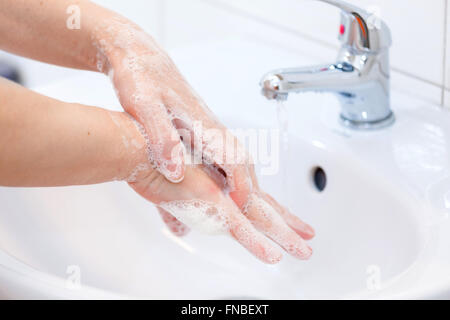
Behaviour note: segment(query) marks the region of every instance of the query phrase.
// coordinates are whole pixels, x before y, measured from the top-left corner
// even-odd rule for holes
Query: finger
[[[150,160],[155,166],[157,170],[163,174],[168,180],[175,183],[179,182],[184,178],[185,168],[185,159],[186,151],[184,146],[180,140],[180,137],[176,129],[173,125],[164,105],[161,103],[157,103],[150,106],[142,107],[136,111],[136,116],[139,122],[142,123],[147,134],[149,147],[148,149]]]
[[[297,258],[304,260],[308,259],[312,254],[312,249],[307,244],[305,240],[301,237],[292,229],[291,229],[283,219],[270,204],[257,194],[252,194],[249,201],[246,206],[245,214],[255,227],[255,228],[280,245],[288,253]]]
[[[141,125],[140,129],[146,138],[148,143],[149,160],[155,168],[165,176],[169,181],[177,183],[183,180],[185,171],[185,162],[186,150],[180,139],[180,137],[163,102],[160,101],[158,92],[152,92],[152,88],[147,88],[146,85],[145,77],[128,73],[122,73],[122,77],[117,77],[113,75],[113,81],[117,89],[120,101],[125,110]]]
[[[236,166],[232,168],[233,176],[228,176],[227,179],[228,184],[232,186],[231,190],[230,190],[229,194],[231,198],[241,210],[247,202],[252,191],[252,185],[251,180],[248,173],[248,169],[244,166]]]
[[[280,215],[291,228],[300,235],[303,239],[308,240],[312,239],[315,235],[314,229],[295,215],[291,213],[288,209],[281,205],[270,195],[260,190],[257,179],[255,171],[253,166],[249,166],[249,171],[253,187],[253,190],[258,190],[263,199],[271,205]]]
[[[268,193],[261,192],[262,198],[273,207],[290,227],[305,240],[310,240],[315,236],[315,232],[313,228],[309,225],[293,214],[286,208],[282,206],[272,197]]]
[[[189,227],[177,219],[171,214],[162,208],[158,207],[157,208],[163,221],[167,226],[171,232],[177,236],[181,237],[187,235],[190,231]]]
[[[136,183],[130,183],[130,186],[134,188],[140,195],[158,205],[165,205],[173,209],[178,209],[173,212],[165,208],[173,216],[177,216],[179,220],[182,220],[188,225],[192,222],[192,227],[202,228],[202,223],[206,224],[204,229],[211,229],[211,226],[222,228],[224,220],[226,222],[224,232],[228,232],[248,250],[258,258],[267,263],[274,264],[281,260],[282,255],[276,247],[265,237],[254,228],[232,200],[224,195],[222,191],[206,173],[198,167],[192,167],[188,166],[185,179],[180,184],[172,184],[163,179],[160,174],[156,171],[145,179]],[[215,217],[212,225],[210,218],[204,219],[206,215],[211,218]],[[192,199],[197,199],[198,204],[191,204]],[[162,217],[167,219],[167,214]],[[218,227],[217,221],[221,222]],[[200,212],[201,217],[197,216]],[[183,215],[186,220],[182,219]],[[200,210],[197,212],[192,210]]]
[[[257,258],[267,264],[277,264],[282,258],[282,254],[272,243],[253,227],[253,226],[242,214],[235,214],[231,219],[230,234],[244,247]]]
[[[249,156],[237,138],[213,116],[202,100],[197,96],[190,87],[181,85],[178,91],[170,90],[164,95],[164,101],[174,118],[177,129],[190,131],[189,138],[189,147],[193,148],[195,152],[201,154],[201,161],[220,173],[226,178],[227,184],[230,189],[230,196],[240,209],[247,201],[252,189],[252,178],[249,171]]]

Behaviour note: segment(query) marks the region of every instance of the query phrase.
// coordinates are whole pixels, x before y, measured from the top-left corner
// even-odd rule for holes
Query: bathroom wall
[[[318,62],[333,61],[338,45],[337,36],[339,24],[339,10],[321,2],[312,0],[194,0],[187,1],[176,0],[165,0],[165,43],[168,48],[225,37],[239,36],[245,33],[316,58]],[[447,18],[450,13],[447,0],[348,0],[346,1],[362,7],[378,15],[385,20],[392,30],[393,44],[391,52],[392,76],[394,88],[450,108],[450,51],[446,47],[449,36]]]
[[[321,2],[312,0],[142,0],[95,0],[95,2],[113,9],[134,20],[151,33],[169,50],[226,39],[247,37],[292,50],[320,62],[332,61],[335,57],[338,45],[337,36],[339,21],[339,10]],[[393,87],[450,109],[450,49],[446,49],[450,42],[450,28],[448,0],[346,0],[374,12],[386,21],[391,28],[394,42],[391,54]],[[35,63],[21,58],[20,62],[25,70],[28,85],[32,86],[74,74],[74,71]]]

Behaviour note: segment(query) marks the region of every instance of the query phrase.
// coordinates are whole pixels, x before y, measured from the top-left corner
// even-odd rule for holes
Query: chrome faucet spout
[[[336,92],[344,90],[346,86],[352,85],[359,77],[359,72],[350,64],[344,62],[340,63],[335,63],[299,68],[290,68],[275,70],[266,74],[261,81],[262,93],[269,99],[286,99],[289,93],[297,93],[307,91],[321,90],[336,91]]]
[[[291,68],[274,70],[264,75],[260,83],[264,95],[269,99],[286,100],[290,93],[296,93],[308,91],[321,91],[335,93],[341,102],[342,108],[340,117],[344,125],[356,129],[375,129],[391,125],[394,121],[394,116],[390,107],[390,82],[389,49],[392,43],[389,29],[385,23],[367,12],[343,1],[335,0],[318,0],[341,8],[341,24],[339,38],[342,44],[336,62],[328,64],[301,68]]]

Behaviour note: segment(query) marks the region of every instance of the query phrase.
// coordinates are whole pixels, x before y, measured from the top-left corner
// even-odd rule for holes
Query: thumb
[[[185,163],[186,149],[180,138],[178,131],[174,126],[165,106],[161,103],[154,103],[150,106],[137,108],[135,117],[144,126],[141,130],[147,140],[149,159],[156,169],[171,182],[177,183],[183,180],[185,171]]]
[[[152,165],[168,180],[175,183],[182,181],[184,177],[185,169],[185,160],[186,150],[164,104],[158,99],[158,95],[150,90],[144,90],[140,87],[146,88],[145,78],[137,81],[135,75],[131,72],[126,71],[113,73],[111,77],[119,99],[123,108],[138,122],[135,122],[141,132],[147,141],[149,158]]]

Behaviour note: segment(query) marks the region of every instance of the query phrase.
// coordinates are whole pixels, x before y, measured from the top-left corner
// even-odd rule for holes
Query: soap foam
[[[131,183],[136,182],[139,174],[141,172],[149,170],[149,165],[146,163],[141,163],[143,164],[138,164],[133,170],[129,176],[125,179],[126,182]]]
[[[160,203],[159,206],[171,214],[189,227],[202,233],[210,235],[229,234],[230,222],[225,209],[219,205],[215,203],[202,200],[176,200],[174,201]]]
[[[181,168],[182,170],[181,164],[176,162],[177,158],[181,161],[180,157],[172,157],[172,161],[165,160],[162,155],[163,151],[163,143],[151,143],[146,130],[140,123],[130,116],[139,132],[140,132],[146,142],[146,149],[149,162],[153,169],[157,169],[170,179],[175,182],[175,178],[180,176]],[[184,147],[182,144],[178,144],[175,148],[173,148],[172,152],[178,152],[182,157],[184,154],[183,150],[179,149]],[[171,171],[168,170],[168,166],[171,164],[176,164],[175,170]],[[158,161],[154,159],[163,159]],[[133,144],[133,141],[130,142]]]
[[[163,118],[169,119],[166,108],[161,101],[160,83],[156,80],[173,72],[170,59],[157,44],[154,40],[136,25],[120,17],[99,22],[93,35],[93,44],[98,49],[97,60],[97,69],[101,72],[108,74],[112,81],[117,95],[122,104],[128,112],[132,112],[140,123],[144,124],[148,146],[148,154],[151,165],[157,169],[173,182],[180,178],[185,150],[181,143],[175,146],[174,150],[170,150],[173,157],[165,157],[164,143],[170,138],[175,141],[179,138],[174,127],[168,128],[174,137],[168,137],[166,132],[160,129],[164,125]],[[121,56],[122,63],[117,67],[121,69],[120,75],[130,77],[129,87],[132,91],[131,99],[125,102],[121,99],[127,99],[130,97],[121,97],[116,84],[121,80],[114,77],[119,73],[108,64],[108,59],[112,54]],[[104,38],[98,39],[98,34]]]
[[[311,250],[300,236],[294,234],[294,231],[289,228],[283,218],[278,213],[273,206],[266,201],[257,193],[252,193],[249,198],[243,209],[243,213],[248,216],[251,210],[252,212],[251,217],[250,217],[255,227],[263,232],[274,241],[278,243],[289,253],[294,256],[302,258],[308,258],[311,254]],[[288,234],[286,230],[292,230]],[[255,212],[257,212],[257,217],[255,217]]]
[[[173,233],[178,236],[183,236],[185,235],[190,231],[189,227],[185,225],[185,224],[178,220],[172,215],[171,214],[160,207],[158,207],[158,210],[164,222],[171,231]]]

